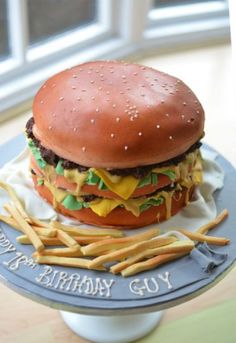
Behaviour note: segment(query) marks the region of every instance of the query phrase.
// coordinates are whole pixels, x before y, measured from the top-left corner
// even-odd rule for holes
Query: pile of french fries
[[[7,191],[12,202],[3,206],[10,216],[0,215],[0,219],[22,233],[23,234],[17,237],[17,241],[22,244],[33,244],[35,251],[32,256],[40,264],[48,264],[89,269],[109,271],[114,274],[120,274],[125,277],[131,276],[146,270],[149,270],[168,262],[175,260],[185,255],[189,254],[198,242],[206,242],[212,245],[225,245],[230,243],[229,239],[222,237],[207,236],[208,231],[214,228],[228,216],[228,212],[225,208],[213,221],[199,228],[195,233],[182,228],[173,229],[178,231],[188,238],[185,240],[180,240],[175,236],[160,236],[160,228],[155,228],[136,234],[129,236],[124,236],[123,231],[115,229],[89,228],[82,228],[80,223],[76,226],[71,226],[65,225],[57,221],[45,222],[38,219],[27,214],[16,194],[13,188],[0,180],[0,187]]]

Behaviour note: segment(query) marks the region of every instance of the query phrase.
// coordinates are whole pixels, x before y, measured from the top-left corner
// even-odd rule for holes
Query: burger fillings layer
[[[87,63],[62,72],[50,78],[41,88],[34,99],[33,116],[27,123],[27,133],[31,156],[31,169],[33,181],[39,194],[54,206],[57,211],[87,223],[104,226],[130,227],[138,227],[167,219],[176,213],[190,201],[195,188],[202,180],[202,168],[199,148],[204,126],[204,113],[201,105],[195,95],[182,81],[154,69],[134,64],[98,61]]]

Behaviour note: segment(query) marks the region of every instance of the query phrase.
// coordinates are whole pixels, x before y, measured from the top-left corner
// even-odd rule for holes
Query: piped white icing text
[[[20,252],[16,252],[15,256],[11,259],[8,261],[4,261],[3,263],[9,270],[14,271],[18,270],[19,269],[21,265],[29,267],[32,269],[35,269],[37,265],[32,258],[30,258],[22,253]]]
[[[2,231],[0,227],[0,255],[6,254],[7,253],[16,251],[16,248],[14,246]]]
[[[142,280],[138,278],[131,281],[129,285],[129,288],[132,293],[136,295],[143,296],[149,294],[157,294],[160,290],[160,284],[162,283],[169,291],[173,288],[172,284],[170,282],[170,272],[166,272],[162,274],[159,274],[155,277],[149,278],[145,278]]]
[[[44,266],[44,271],[40,275],[35,278],[36,282],[46,287],[71,292],[95,296],[98,295],[104,297],[111,297],[111,289],[115,282],[113,279],[105,279],[97,277],[95,278],[88,277],[87,275],[82,276],[78,273],[70,274],[66,272],[61,272],[49,266]]]

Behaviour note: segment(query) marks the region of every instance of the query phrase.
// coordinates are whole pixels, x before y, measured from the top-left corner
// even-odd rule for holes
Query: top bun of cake
[[[157,163],[171,159],[185,152],[202,137],[204,126],[204,111],[198,99],[188,86],[179,79],[149,67],[115,61],[96,61],[82,64],[64,71],[50,78],[40,89],[35,97],[33,105],[34,126],[33,131],[35,136],[45,148],[50,149],[58,155],[63,158],[84,166],[100,168],[126,168]]]

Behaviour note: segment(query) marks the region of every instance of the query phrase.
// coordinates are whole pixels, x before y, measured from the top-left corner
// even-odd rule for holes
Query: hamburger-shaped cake
[[[115,61],[96,61],[83,64],[64,71],[50,78],[37,93],[33,105],[33,116],[25,126],[31,153],[31,172],[35,187],[39,194],[55,207],[56,211],[89,224],[108,227],[134,228],[165,220],[174,215],[190,202],[196,186],[202,182],[202,167],[199,149],[204,127],[204,111],[199,101],[191,90],[179,79],[148,67]]]

